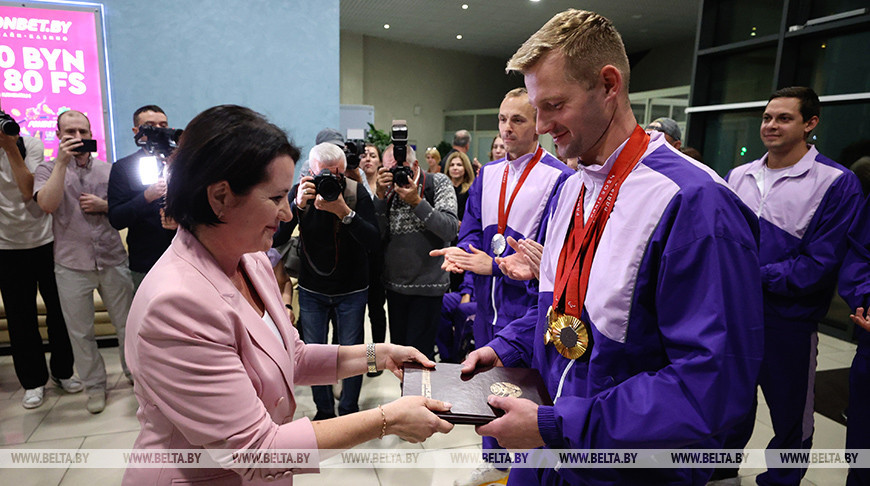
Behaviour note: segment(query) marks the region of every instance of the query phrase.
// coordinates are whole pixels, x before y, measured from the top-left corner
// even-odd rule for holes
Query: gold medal
[[[564,314],[556,311],[551,307],[547,311],[548,328],[544,337],[544,344],[547,345],[552,343],[560,354],[569,359],[577,359],[585,354],[589,346],[589,336],[586,324],[576,317]]]

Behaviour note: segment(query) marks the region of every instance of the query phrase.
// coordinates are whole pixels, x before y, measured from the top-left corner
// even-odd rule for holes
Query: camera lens
[[[327,201],[333,201],[337,199],[344,189],[343,179],[335,175],[328,169],[323,169],[313,180],[317,194]]]
[[[18,123],[9,116],[4,114],[5,116],[0,117],[0,132],[12,136],[20,134],[20,127]]]

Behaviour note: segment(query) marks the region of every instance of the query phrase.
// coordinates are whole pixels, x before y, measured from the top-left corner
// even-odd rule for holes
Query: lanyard
[[[533,168],[543,156],[543,148],[538,146],[534,156],[525,168],[514,189],[508,203],[507,208],[505,208],[505,201],[507,185],[507,180],[510,166],[510,162],[506,160],[506,164],[503,175],[499,199],[498,227],[497,232],[503,235],[507,225],[507,221],[513,202],[525,180],[528,176]]]
[[[598,196],[588,220],[584,224],[583,215],[583,204],[585,193],[585,185],[581,190],[574,209],[574,215],[559,257],[556,275],[556,286],[553,296],[553,309],[560,310],[569,315],[580,318],[588,286],[595,249],[600,240],[622,184],[637,164],[648,145],[650,136],[638,125],[615,162]]]

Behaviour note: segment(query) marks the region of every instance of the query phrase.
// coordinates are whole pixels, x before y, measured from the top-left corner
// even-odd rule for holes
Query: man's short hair
[[[57,130],[60,131],[60,124],[62,117],[67,114],[72,113],[77,113],[84,117],[88,122],[89,127],[90,125],[90,121],[88,117],[83,113],[77,110],[69,109],[60,112],[57,116],[56,120]]]
[[[567,78],[591,88],[597,83],[598,74],[605,65],[613,65],[621,72],[627,98],[630,73],[630,67],[622,38],[610,20],[593,12],[570,9],[556,15],[526,41],[507,63],[506,71],[518,71],[523,73],[530,69],[552,50],[557,50],[565,56]]]
[[[820,102],[818,96],[811,88],[807,87],[798,86],[796,87],[790,87],[782,88],[774,92],[769,98],[768,103],[772,100],[778,98],[795,98],[799,100],[799,109],[804,122],[808,121],[813,117],[819,117],[820,113]]]
[[[160,113],[165,115],[163,109],[156,105],[146,105],[139,108],[134,112],[133,117],[134,126],[139,127],[139,121],[138,119],[140,114],[148,111],[153,112]]]
[[[166,215],[171,217],[185,229],[190,230],[200,225],[214,226],[222,223],[209,204],[207,190],[210,185],[222,181],[227,181],[233,193],[246,196],[256,185],[268,179],[268,167],[277,156],[288,155],[295,163],[299,157],[299,149],[289,141],[283,130],[271,123],[262,115],[247,108],[234,105],[221,105],[203,111],[188,124],[172,157],[172,175],[169,179],[166,197]]]
[[[309,152],[309,166],[313,166],[316,160],[321,171],[326,165],[332,166],[334,162],[340,162],[340,166],[344,169],[347,165],[345,152],[332,142],[323,142],[311,148]]]
[[[468,147],[470,143],[471,139],[471,135],[469,131],[463,129],[455,132],[453,140],[453,145],[460,147]]]
[[[524,87],[520,87],[511,90],[505,94],[505,99],[510,98],[515,98],[524,96],[528,96],[528,90]],[[529,103],[532,108],[536,116],[537,113],[537,108]]]

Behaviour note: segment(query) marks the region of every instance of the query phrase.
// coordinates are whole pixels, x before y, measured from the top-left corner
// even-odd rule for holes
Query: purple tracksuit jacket
[[[744,417],[752,403],[762,352],[762,307],[757,248],[757,219],[714,172],[677,152],[656,132],[641,160],[621,188],[595,256],[582,317],[589,325],[594,344],[586,357],[571,361],[543,342],[547,309],[552,303],[556,265],[579,192],[591,172],[583,169],[561,186],[556,204],[548,209],[538,302],[524,317],[509,324],[490,344],[506,366],[530,366],[540,370],[556,405],[538,407],[538,427],[547,447],[560,449],[641,448],[716,448],[721,442],[714,437]],[[535,471],[540,484],[704,484],[711,471],[695,469],[582,469],[561,468]],[[623,147],[618,148],[605,165],[611,165]],[[593,176],[606,177],[606,169]]]
[[[861,201],[861,189],[859,180],[851,171],[819,153],[812,145],[809,151],[799,162],[788,169],[788,174],[775,182],[763,198],[756,182],[768,156],[733,169],[726,177],[728,182],[759,219],[761,235],[759,256],[764,297],[765,324],[769,326],[791,329],[797,326],[806,331],[815,330],[817,323],[827,313],[836,284],[838,271],[847,247],[846,234]]]
[[[491,244],[493,235],[497,234],[499,197],[505,166],[511,164],[509,179],[513,177],[513,185],[509,182],[506,193],[505,206],[508,202],[518,179],[533,156],[534,151],[513,161],[503,159],[483,166],[470,189],[464,217],[460,229],[458,246],[467,250],[470,245],[495,257]],[[503,274],[493,260],[492,276],[478,275],[467,272],[462,287],[472,284],[477,308],[475,316],[475,342],[480,346],[489,341],[496,332],[513,320],[522,316],[534,303],[537,297],[534,283],[528,288],[529,282],[512,280]],[[524,238],[537,238],[546,207],[554,197],[557,189],[574,171],[550,154],[544,151],[542,158],[532,170],[517,194],[508,217],[505,234],[518,240]],[[502,256],[511,255],[515,251],[508,246]]]

